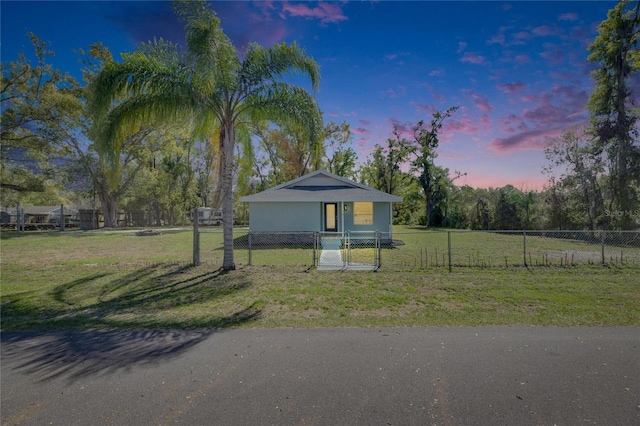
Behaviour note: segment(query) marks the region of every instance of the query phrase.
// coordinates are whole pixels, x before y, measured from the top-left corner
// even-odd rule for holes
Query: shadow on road
[[[43,382],[59,378],[65,378],[71,382],[89,376],[107,375],[122,370],[126,370],[136,366],[151,365],[172,359],[186,352],[219,330],[213,329],[204,331],[150,330],[133,331],[129,330],[101,331],[24,332],[3,332],[1,338],[3,363],[10,363],[16,370],[33,377],[35,381]]]

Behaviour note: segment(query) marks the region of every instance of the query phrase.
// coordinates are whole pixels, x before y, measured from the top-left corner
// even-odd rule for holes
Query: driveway
[[[640,327],[572,328],[513,327],[431,328],[249,329],[197,331],[106,331],[29,333],[2,332],[1,425],[170,425],[233,425],[238,424],[331,425],[346,424],[383,425],[509,425],[640,424]]]

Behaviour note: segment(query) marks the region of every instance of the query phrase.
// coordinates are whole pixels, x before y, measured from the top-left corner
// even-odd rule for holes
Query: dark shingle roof
[[[325,171],[316,171],[262,192],[239,198],[243,202],[356,202],[360,201],[383,202],[402,202],[402,197],[394,196],[352,181]],[[309,185],[311,178],[319,178],[323,178],[324,184]]]

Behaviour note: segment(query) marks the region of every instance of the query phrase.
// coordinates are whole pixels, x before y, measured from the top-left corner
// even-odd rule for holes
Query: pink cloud
[[[520,31],[514,35],[514,38],[520,41],[528,40],[531,39],[531,34],[525,31]]]
[[[383,57],[387,60],[394,60],[399,58],[400,57],[406,57],[411,55],[411,53],[409,52],[400,52],[398,53],[387,54]]]
[[[525,84],[520,82],[511,82],[513,83],[508,83],[500,84],[496,87],[500,90],[505,93],[511,94],[516,93],[517,93],[523,90],[525,86]]]
[[[521,65],[524,64],[531,63],[531,59],[528,55],[524,54],[519,54],[521,55],[518,55],[514,58],[517,63]]]
[[[498,44],[502,46],[506,46],[507,44],[505,33],[509,30],[509,27],[500,27],[498,33],[487,40],[487,44]]]
[[[410,104],[413,105],[418,112],[425,112],[429,114],[432,114],[438,110],[434,104],[425,105],[427,104],[420,104],[416,102],[412,101],[411,100]]]
[[[357,135],[369,135],[373,132],[363,127],[358,127],[353,129],[352,128],[352,133],[356,134]]]
[[[389,98],[396,98],[401,97],[406,95],[406,87],[402,86],[398,86],[397,88],[392,88],[379,92],[383,95]]]
[[[430,94],[433,99],[439,102],[444,102],[445,98],[443,94],[438,92],[434,86],[429,84],[426,85],[426,86]]]
[[[575,79],[575,75],[573,73],[567,72],[551,71],[551,76],[555,79],[570,81],[572,81]]]
[[[372,138],[368,137],[361,137],[356,141],[356,145],[362,157],[366,157],[375,151],[375,145],[376,141],[372,140]],[[384,142],[380,139],[377,143],[382,144]]]
[[[369,126],[371,125],[371,121],[365,120],[359,120],[359,123],[363,126]]]
[[[488,115],[484,114],[480,120],[474,120],[468,117],[463,117],[458,119],[454,118],[450,118],[444,122],[443,131],[449,133],[459,133],[472,135],[481,134],[486,134],[492,130],[492,122]]]
[[[585,122],[587,118],[586,105],[588,98],[587,92],[570,85],[556,85],[550,91],[525,95],[520,100],[532,103],[532,107],[524,109],[520,114],[510,114],[500,119],[499,124],[499,131],[509,136],[493,139],[489,145],[491,150],[498,153],[522,150],[541,150],[551,138],[558,136],[572,126]]]
[[[574,21],[578,19],[578,14],[576,13],[563,13],[565,14],[561,14],[558,18],[558,20],[563,21]]]
[[[490,38],[487,42],[489,44],[499,44],[504,46],[506,43],[506,39],[504,34],[502,33],[500,34],[498,34]]]
[[[544,45],[546,50],[539,55],[553,64],[557,64],[563,62],[565,58],[566,51],[559,46],[548,43]]]
[[[489,145],[489,149],[496,153],[501,154],[518,151],[527,150],[542,150],[551,140],[560,136],[566,129],[564,126],[557,128],[541,128],[518,133],[508,137],[502,138],[494,138]]]
[[[334,3],[319,2],[316,7],[310,7],[306,4],[302,3],[298,4],[291,4],[287,2],[284,2],[283,7],[283,14],[287,12],[290,16],[297,17],[302,17],[308,19],[318,19],[324,24],[331,23],[335,23],[348,20],[348,19],[344,14],[341,8],[338,4]]]
[[[552,29],[548,26],[538,26],[540,27],[533,28],[532,33],[538,36],[548,36],[552,34]]]
[[[277,13],[276,6],[272,2],[218,2],[214,5],[216,12],[220,16],[225,16],[224,23],[224,31],[238,48],[241,54],[244,54],[245,50],[249,43],[256,42],[266,47],[282,41],[288,36],[289,32],[284,23],[277,19]]]
[[[393,128],[396,128],[401,137],[403,137],[409,140],[413,140],[414,134],[413,130],[413,126],[415,126],[415,123],[410,123],[408,122],[402,123],[398,120],[392,117],[389,117],[388,120]],[[389,135],[391,135],[391,131],[389,131]]]
[[[476,107],[480,109],[481,112],[486,113],[490,112],[494,109],[487,97],[483,95],[479,94],[472,94],[471,96],[473,100]]]
[[[254,5],[259,12],[259,13],[253,12],[249,14],[250,19],[254,21],[272,21],[272,14],[271,12],[275,10],[275,6],[273,1],[262,1],[260,2],[255,2]]]
[[[554,123],[558,121],[560,117],[566,116],[566,111],[562,108],[551,105],[545,105],[532,109],[525,109],[522,115],[523,118],[540,124],[545,124]]]
[[[476,64],[480,65],[485,63],[487,61],[484,57],[473,52],[467,52],[460,58],[460,62],[464,62],[469,63]]]
[[[510,114],[505,117],[501,118],[499,122],[499,128],[500,132],[512,134],[518,132],[524,132],[529,130],[528,126],[523,118],[514,114]]]
[[[490,102],[488,98],[484,95],[476,93],[471,89],[464,89],[463,92],[464,96],[472,100],[473,103],[481,112],[486,113],[493,111],[493,106]]]

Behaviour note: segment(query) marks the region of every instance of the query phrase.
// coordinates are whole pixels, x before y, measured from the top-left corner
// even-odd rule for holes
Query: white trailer
[[[197,209],[198,213],[198,225],[220,225],[223,221],[223,215],[222,210],[215,210],[209,207],[201,207]]]

